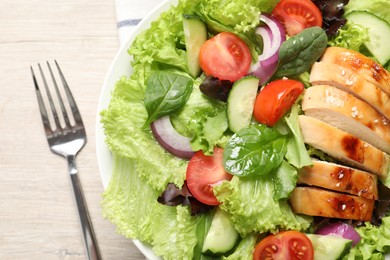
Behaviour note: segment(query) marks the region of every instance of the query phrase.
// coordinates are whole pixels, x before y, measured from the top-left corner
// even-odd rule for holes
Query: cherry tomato
[[[314,260],[314,250],[311,242],[309,238],[304,234],[300,232],[296,231],[283,231],[276,234],[272,234],[266,237],[258,243],[254,250],[253,257],[254,260],[266,259],[283,260]]]
[[[213,192],[213,186],[219,182],[225,180],[231,180],[232,177],[233,176],[226,172],[223,166],[223,149],[219,148],[214,148],[213,156],[207,156],[201,151],[196,152],[194,156],[190,160],[186,172],[186,180],[188,188],[191,193],[196,199],[205,204],[210,205],[220,205]]]
[[[306,28],[316,26],[322,27],[322,16],[321,12],[317,6],[310,0],[281,0],[276,6],[273,11],[272,14],[276,19],[282,23],[285,28],[288,35],[292,36],[297,34]]]
[[[233,82],[239,79],[248,73],[251,62],[251,56],[249,48],[245,42],[235,34],[228,32],[222,32],[208,40],[202,45],[199,56],[200,65],[205,74],[215,77],[221,80],[228,80]]]
[[[259,93],[256,98],[253,115],[255,119],[259,122],[268,126],[273,126],[292,106],[301,93],[302,94],[304,90],[304,85],[300,82],[295,80],[287,79],[279,79],[281,80],[272,81],[262,89]]]

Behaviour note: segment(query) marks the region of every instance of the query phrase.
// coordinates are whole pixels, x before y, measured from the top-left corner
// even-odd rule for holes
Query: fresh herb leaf
[[[287,147],[287,138],[274,128],[270,128],[262,124],[256,125],[254,124],[242,129],[230,138],[225,148],[224,157],[224,163],[225,169],[233,175],[242,176],[246,176],[267,175],[280,165],[286,153]]]
[[[324,31],[324,30],[319,27],[311,27],[307,28],[300,33],[290,38],[284,42],[282,44],[279,51],[279,62],[278,69],[276,75],[278,77],[291,76],[300,74],[310,69],[311,66],[320,58],[324,51],[327,45],[327,36]]]
[[[171,114],[181,108],[188,100],[192,91],[193,83],[191,78],[171,72],[163,71],[159,71],[152,74],[147,81],[146,85],[144,101],[145,103],[145,107],[148,113],[148,118],[144,126],[145,127],[149,125],[153,121],[163,116]]]

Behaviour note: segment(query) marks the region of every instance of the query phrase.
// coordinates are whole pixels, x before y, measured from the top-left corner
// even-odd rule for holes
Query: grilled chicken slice
[[[305,114],[318,119],[349,133],[378,148],[390,155],[390,125],[387,119],[366,103],[360,100],[348,93],[334,87],[323,85],[319,85],[308,88],[305,92],[302,102],[302,108]]]
[[[333,163],[330,163],[325,161],[313,160],[313,166],[307,166],[299,170],[298,175],[298,184],[303,184],[320,187],[327,189],[359,196],[364,198],[378,200],[377,176],[364,171]]]
[[[299,118],[299,122],[303,137],[304,142],[321,151],[339,160],[352,167],[367,171],[378,175],[382,178],[386,178],[390,163],[390,156],[369,144],[350,134],[328,124],[311,117],[300,115]]]
[[[358,98],[365,101],[372,106],[387,118],[390,119],[390,96],[375,84],[368,81],[363,77],[357,73],[354,72],[350,69],[342,67],[336,64],[321,62],[317,62],[311,67],[310,80],[311,85],[330,85],[341,89],[354,95]]]
[[[378,85],[383,91],[390,95],[390,73],[386,70],[379,64],[375,62],[371,59],[365,56],[358,52],[351,50],[339,47],[328,47],[319,61],[336,64],[349,69],[365,78],[367,80],[373,83]]]
[[[334,218],[349,219],[363,221],[370,221],[372,218],[372,214],[374,206],[375,200],[372,200],[360,197],[334,192],[318,188],[308,187],[296,187],[293,191],[290,198],[290,205],[295,213],[303,214],[313,216],[318,216]]]

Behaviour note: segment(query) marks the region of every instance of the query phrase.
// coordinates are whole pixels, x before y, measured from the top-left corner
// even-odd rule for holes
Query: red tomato
[[[317,6],[310,0],[281,0],[276,6],[273,11],[272,14],[275,18],[283,24],[285,28],[288,35],[292,36],[297,34],[306,28],[316,26],[322,27],[322,16],[321,12]]]
[[[302,94],[304,90],[304,85],[300,82],[295,80],[287,79],[282,79],[273,81],[264,87],[259,93],[256,98],[253,115],[256,120],[261,123],[269,126],[273,126],[292,106],[301,93]]]
[[[221,80],[228,80],[233,82],[239,79],[248,73],[251,62],[251,56],[249,48],[243,40],[233,33],[227,32],[222,32],[208,40],[202,45],[199,56],[200,66],[205,73]]]
[[[226,172],[223,166],[223,149],[219,148],[214,148],[213,156],[207,156],[201,151],[196,152],[194,156],[190,160],[186,172],[186,179],[188,188],[191,193],[196,199],[205,204],[210,205],[220,205],[213,192],[213,186],[219,182],[225,180],[231,180],[232,176]]]
[[[300,232],[296,231],[284,231],[278,233],[274,235],[270,235],[265,238],[259,242],[255,248],[253,255],[254,260],[266,259],[283,260],[314,260],[314,250],[311,242],[309,238],[304,234]]]

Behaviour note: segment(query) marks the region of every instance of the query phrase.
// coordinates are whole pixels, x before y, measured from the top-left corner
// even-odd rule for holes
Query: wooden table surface
[[[0,5],[0,195],[0,259],[86,259],[81,234],[77,212],[70,183],[65,159],[50,152],[43,130],[30,71],[30,66],[41,62],[57,60],[62,68],[81,111],[89,141],[77,158],[80,177],[101,251],[103,259],[145,259],[131,241],[115,233],[115,226],[103,218],[100,204],[103,187],[98,170],[95,148],[95,128],[98,99],[106,73],[115,54],[119,47],[116,23],[114,0],[32,0],[28,1],[14,0],[1,0]]]

